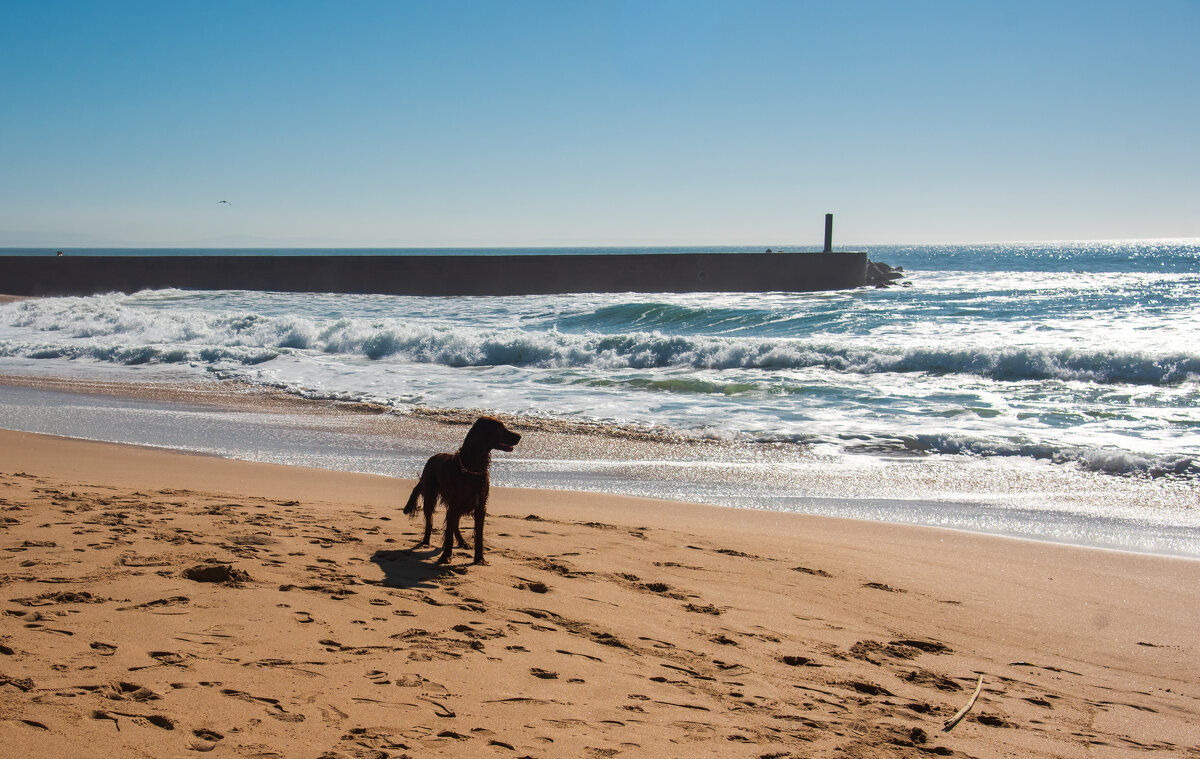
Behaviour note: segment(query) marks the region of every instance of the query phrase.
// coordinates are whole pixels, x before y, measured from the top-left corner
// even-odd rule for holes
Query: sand
[[[424,757],[429,756],[570,757],[807,757],[820,756],[1127,757],[1143,752],[1200,757],[1200,561],[1049,545],[941,530],[587,494],[497,488],[491,496],[487,566],[471,566],[461,550],[448,570],[435,567],[431,550],[409,552],[422,526],[398,513],[412,481],[227,460],[0,430],[0,744],[10,756]],[[941,727],[969,698],[982,674],[982,693],[964,720],[948,734]]]

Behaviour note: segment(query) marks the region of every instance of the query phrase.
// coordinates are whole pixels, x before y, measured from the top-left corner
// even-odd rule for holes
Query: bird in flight
[[[221,204],[232,205],[228,200],[221,200],[216,204]]]

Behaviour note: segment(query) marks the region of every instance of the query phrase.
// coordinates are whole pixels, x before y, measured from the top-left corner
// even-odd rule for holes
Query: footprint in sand
[[[103,603],[112,599],[98,597],[86,591],[59,591],[57,592],[48,592],[32,598],[19,598],[13,599],[14,602],[27,607],[37,607],[66,604]],[[58,582],[55,578],[53,581]]]
[[[980,714],[970,718],[974,721],[980,724],[992,727],[1009,728],[1015,728],[1017,725],[997,715],[989,714]]]
[[[455,625],[452,630],[459,633],[472,640],[489,640],[497,638],[507,637],[507,633],[500,629],[487,627],[474,627],[471,625],[481,625],[477,621],[470,624],[465,624]]]
[[[926,653],[939,654],[948,654],[953,653],[953,649],[946,645],[938,641],[932,640],[908,639],[890,641],[889,646],[913,648]]]
[[[876,684],[865,681],[851,680],[836,684],[852,689],[857,692],[862,694],[876,696],[892,696],[893,694],[885,688]]]
[[[89,647],[94,650],[101,656],[112,656],[117,650],[117,645],[101,642],[92,642]]]
[[[223,584],[229,586],[236,586],[251,580],[250,575],[243,570],[233,568],[231,564],[225,564],[212,561],[211,563],[201,564],[190,567],[182,571],[181,576],[192,581],[203,583]]]
[[[423,681],[420,675],[412,673],[402,673],[394,679],[395,685],[399,687],[419,687],[423,685]]]
[[[832,577],[830,573],[824,570],[810,568],[802,566],[797,566],[792,568],[793,571],[819,577],[827,578]]]
[[[636,588],[652,593],[679,600],[684,600],[686,596],[673,590],[668,584],[660,582],[645,582],[635,586]]]
[[[184,663],[185,656],[174,652],[160,651],[151,651],[146,654],[157,661],[155,664],[143,665],[129,668],[129,671],[137,671],[162,666],[170,666],[187,667]]]
[[[863,587],[893,593],[907,593],[906,590],[888,585],[883,583],[873,582],[863,583]]]
[[[140,609],[150,609],[185,604],[189,603],[190,599],[186,596],[170,596],[172,597],[158,599],[139,604],[122,607],[118,607],[117,611],[126,611]]]
[[[305,715],[287,712],[282,706],[278,699],[255,696],[240,690],[225,688],[219,692],[224,695],[253,703],[265,704],[268,708],[268,715],[275,719],[286,722],[300,722],[305,720]]]
[[[901,674],[901,679],[918,686],[935,688],[942,691],[955,692],[962,690],[962,686],[945,676],[928,670],[918,669]]]
[[[112,683],[99,689],[102,695],[111,700],[123,701],[128,700],[142,702],[161,699],[161,697],[148,688],[134,683],[121,681]]]
[[[0,686],[11,685],[19,690],[23,692],[27,692],[33,689],[35,685],[34,681],[30,678],[16,678],[11,676],[0,674]]]
[[[386,672],[377,670],[373,670],[366,673],[365,675],[374,685],[390,685],[392,681],[388,677]]]
[[[208,752],[214,750],[219,742],[225,737],[221,734],[213,730],[202,728],[192,730],[194,738],[188,745],[189,749],[200,752]]]
[[[136,723],[149,724],[165,730],[175,730],[175,724],[173,720],[161,715],[149,715],[101,710],[94,710],[91,715],[94,720],[111,720],[120,730],[120,722],[118,717],[125,717],[131,719]]]

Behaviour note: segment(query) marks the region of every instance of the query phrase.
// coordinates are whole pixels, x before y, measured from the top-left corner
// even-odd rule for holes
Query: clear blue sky
[[[1200,2],[853,2],[571,1],[524,2],[86,1],[27,0],[0,5],[0,245],[242,245],[385,246],[705,244],[818,244],[825,211],[835,212],[840,244],[1200,237]]]

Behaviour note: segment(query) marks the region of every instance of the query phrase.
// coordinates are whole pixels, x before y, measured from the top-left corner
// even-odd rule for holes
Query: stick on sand
[[[967,704],[963,707],[951,718],[944,723],[943,728],[943,732],[949,732],[962,720],[974,705],[981,691],[983,679],[982,673],[979,677],[975,690]]]

